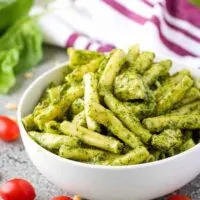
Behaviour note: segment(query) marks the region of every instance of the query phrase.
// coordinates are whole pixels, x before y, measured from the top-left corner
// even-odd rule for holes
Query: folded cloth
[[[154,51],[159,55],[171,58],[178,62],[196,67],[200,67],[200,8],[196,7],[188,0],[114,0],[56,0],[49,4],[46,12],[41,16],[40,23],[44,34],[44,38],[47,43],[67,48],[72,47],[79,49],[83,49],[96,50],[106,52],[116,47],[126,49],[131,45],[135,43],[140,43],[143,50],[148,49]],[[39,11],[44,11],[44,8],[36,6],[31,13]]]

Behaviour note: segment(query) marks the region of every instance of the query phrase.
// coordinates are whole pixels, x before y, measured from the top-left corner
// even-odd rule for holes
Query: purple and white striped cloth
[[[45,42],[62,47],[72,47],[80,49],[98,50],[104,52],[109,51],[115,47],[126,49],[131,45],[135,43],[140,43],[142,49],[148,49],[156,52],[158,55],[172,58],[180,63],[192,65],[198,67],[200,66],[200,9],[191,4],[189,0],[91,0],[78,0],[74,1],[66,0],[57,0],[48,5],[48,12],[41,18],[40,23],[44,34]]]

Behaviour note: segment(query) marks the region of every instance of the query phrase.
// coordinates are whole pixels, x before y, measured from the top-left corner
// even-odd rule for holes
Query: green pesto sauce
[[[70,59],[68,69],[64,80],[58,85],[52,84],[44,91],[33,112],[23,118],[23,123],[31,138],[44,148],[64,158],[86,163],[101,165],[132,165],[164,159],[190,149],[200,141],[200,137],[198,134],[200,127],[200,101],[199,80],[195,80],[188,70],[182,70],[171,76],[169,70],[172,64],[170,60],[165,60],[158,62],[154,60],[155,56],[154,52],[140,52],[139,46],[132,46],[127,55],[123,50],[119,49],[114,50],[106,55],[98,52],[81,50],[68,49]],[[89,79],[87,87],[85,85],[87,73],[93,74],[92,78]],[[100,128],[95,130],[92,122],[96,123]],[[85,95],[89,98],[84,100]],[[87,99],[90,100],[87,106]],[[90,88],[88,92],[86,88]]]

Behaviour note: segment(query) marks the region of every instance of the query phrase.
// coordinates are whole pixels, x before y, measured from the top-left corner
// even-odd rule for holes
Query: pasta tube
[[[61,92],[63,91],[64,85],[59,85],[55,87],[53,87],[47,90],[51,103],[55,103],[59,101],[61,97]]]
[[[167,76],[169,73],[169,71],[172,65],[172,61],[170,60],[165,60],[163,61],[162,61],[158,63],[153,64],[150,68],[151,69],[149,69],[145,72],[144,73],[143,77],[147,85],[151,86],[156,83],[159,79],[159,78]]]
[[[74,100],[78,98],[83,96],[83,92],[84,93],[82,84],[78,84],[70,87],[62,97],[59,102],[58,102],[54,104],[49,104],[48,106],[38,113],[38,115],[34,116],[34,122],[36,123],[40,130],[42,130],[45,123],[46,123],[57,118],[61,118],[68,109]]]
[[[100,125],[89,116],[89,112],[92,102],[94,102],[99,103],[99,99],[97,89],[97,80],[94,73],[86,73],[88,74],[84,75],[84,90],[85,88],[84,97],[84,101],[85,115],[88,129],[95,131],[100,132]]]
[[[155,54],[153,52],[143,51],[145,52],[141,52],[135,61],[133,67],[134,70],[141,74],[143,74],[151,65],[155,57]]]
[[[101,77],[108,62],[110,58],[112,53],[110,53],[108,57],[107,55],[101,63],[97,71],[97,79],[99,80]]]
[[[190,77],[186,76],[184,76],[182,80],[177,84],[170,87],[166,91],[163,95],[161,99],[157,102],[157,114],[159,115],[164,114],[173,108],[175,104],[182,100],[187,91],[189,90],[193,83],[193,81]]]
[[[112,161],[111,165],[130,165],[139,164],[145,162],[149,156],[150,155],[148,151],[145,147],[138,147],[133,150],[132,150],[124,155],[122,155],[118,157]]]
[[[104,100],[109,109],[126,125],[126,127],[142,140],[144,143],[148,143],[152,136],[148,129],[143,128],[140,122],[132,113],[130,109],[126,107],[123,103],[117,100],[112,94],[113,93],[106,93],[105,97],[104,95]]]
[[[190,76],[188,77],[192,78],[192,76],[189,70],[185,69],[182,70],[174,74],[167,79],[166,80],[164,83],[165,84],[176,84],[181,81],[184,76]]]
[[[76,125],[76,126],[80,126],[87,127],[87,125],[85,116],[85,112],[83,111],[79,113],[73,117],[72,123]]]
[[[191,75],[189,71],[184,69],[185,70],[183,70],[179,72],[178,72],[172,76],[171,76],[165,80],[163,84],[162,83],[162,87],[160,87],[155,91],[155,95],[158,102],[162,97],[162,96],[166,91],[170,87],[173,85],[175,85],[179,83],[183,78],[185,76],[191,77]]]
[[[198,113],[200,113],[200,101],[195,101],[195,102],[188,104],[185,105],[181,107],[174,110],[172,110],[170,114],[173,115],[181,115],[190,114],[194,111]]]
[[[139,45],[134,45],[130,47],[127,54],[127,60],[129,64],[129,66],[134,66],[134,64],[139,55],[140,52]]]
[[[105,108],[99,104],[95,103],[94,102],[91,106],[90,112],[89,114],[94,120],[108,128],[111,132],[125,143],[131,147],[134,148],[142,145],[141,141],[131,132],[123,126],[122,122],[109,110]]]
[[[143,123],[147,129],[148,129],[152,132],[159,132],[164,130],[165,129],[200,129],[200,115],[194,115],[189,114],[185,115],[178,115],[160,116],[151,118],[147,118],[143,120]]]
[[[74,136],[78,137],[83,143],[105,150],[115,153],[119,153],[122,149],[123,146],[122,143],[115,139],[107,136],[105,136],[96,132],[89,130],[86,128],[79,126],[77,126],[68,121],[64,121],[63,123],[62,121],[60,128],[61,132],[62,132],[67,135]]]
[[[195,101],[200,99],[200,92],[197,88],[193,87],[192,88],[188,90],[189,91],[185,94],[184,98],[174,107],[179,107]]]
[[[78,147],[79,145],[79,139],[75,137],[71,137],[63,135],[59,135],[48,133],[44,133],[32,131],[30,132],[28,132],[28,133],[32,139],[33,139],[39,144],[45,148],[52,151],[54,150],[58,150],[63,144],[67,145],[71,147]]]
[[[101,95],[103,95],[104,91],[108,89],[108,90],[112,89],[112,86],[114,82],[115,78],[119,72],[121,68],[125,62],[126,60],[126,56],[123,50],[117,49],[119,50],[114,50],[107,64],[99,81],[99,87],[101,91]]]
[[[100,58],[98,57],[103,57],[104,55],[96,51],[79,50],[79,49],[68,48],[67,52],[70,58],[69,60],[69,64],[72,66],[77,65],[84,65],[95,59]]]
[[[95,162],[97,161],[104,160],[106,157],[108,153],[101,150],[94,149],[88,148],[75,148],[64,145],[63,144],[59,150],[59,156],[69,159],[75,160],[78,161],[87,161],[87,162],[91,161]]]
[[[73,82],[77,81],[81,81],[83,77],[83,75],[89,72],[96,72],[98,70],[99,66],[102,61],[102,57],[99,58],[94,60],[93,60],[87,64],[83,65],[78,68],[76,68],[70,73],[65,77],[65,81],[67,85],[71,85]]]
[[[34,117],[33,114],[30,114],[28,115],[22,119],[23,124],[26,130],[28,131],[33,130],[37,130],[37,126],[34,121]]]

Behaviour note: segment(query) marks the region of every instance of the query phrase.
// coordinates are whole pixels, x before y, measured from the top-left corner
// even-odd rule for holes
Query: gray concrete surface
[[[11,143],[4,143],[0,141],[0,184],[4,182],[9,179],[17,177],[24,178],[32,182],[36,189],[37,193],[37,200],[48,200],[52,197],[57,195],[66,194],[67,191],[64,192],[51,183],[38,172],[29,159],[25,151],[22,143],[20,139],[18,141]],[[67,57],[65,51],[54,47],[45,47],[45,52],[43,61],[38,67],[33,70],[33,78],[29,79],[24,79],[23,76],[19,77],[18,78],[16,87],[12,90],[10,95],[6,96],[0,96],[0,114],[15,116],[16,112],[7,110],[5,106],[7,102],[14,103],[18,103],[21,96],[24,91],[31,83],[35,79],[41,74],[51,68],[56,64],[67,60]],[[200,200],[200,176],[199,176],[189,184],[176,192],[183,194],[191,196],[195,200]]]

